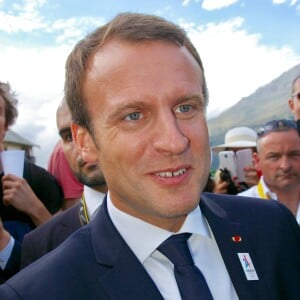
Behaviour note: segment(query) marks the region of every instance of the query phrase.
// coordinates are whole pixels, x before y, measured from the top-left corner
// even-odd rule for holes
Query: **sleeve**
[[[5,248],[0,251],[0,267],[3,271],[4,270],[10,257],[13,250],[13,249],[15,242],[14,238],[11,236],[10,235],[10,239],[8,243],[5,247]]]
[[[4,270],[1,269],[0,272],[0,283],[2,283],[17,273],[20,269],[21,249],[21,243],[15,240],[15,242],[10,256],[7,262],[6,266]]]
[[[28,182],[32,189],[35,193],[37,197],[41,200],[50,213],[53,214],[57,212],[61,208],[63,201],[63,196],[61,188],[54,177],[46,170],[30,162],[26,162],[24,168],[24,177]]]
[[[34,261],[36,260],[33,246],[36,246],[36,240],[35,240],[31,238],[31,234],[30,233],[26,235],[25,236],[22,243],[21,252],[21,269],[25,268],[26,266],[30,264]],[[34,231],[33,229],[32,233]]]

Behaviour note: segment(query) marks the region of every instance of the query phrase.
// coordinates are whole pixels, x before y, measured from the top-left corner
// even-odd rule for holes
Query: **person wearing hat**
[[[215,193],[228,194],[226,193],[235,194],[252,186],[257,184],[260,175],[257,171],[254,166],[250,164],[243,168],[245,181],[241,184],[235,177],[228,173],[224,173],[224,170],[219,167],[215,174],[214,179],[214,188],[213,192]],[[225,135],[225,139],[223,144],[218,145],[211,147],[212,151],[218,154],[223,151],[232,151],[235,153],[240,150],[247,149],[251,149],[252,153],[256,151],[256,140],[257,136],[256,132],[252,129],[248,127],[236,127],[227,131]],[[225,179],[225,175],[226,175],[231,178]]]

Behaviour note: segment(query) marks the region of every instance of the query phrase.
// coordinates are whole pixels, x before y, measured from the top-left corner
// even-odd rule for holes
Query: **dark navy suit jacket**
[[[299,299],[300,279],[300,229],[294,217],[287,208],[273,200],[265,201],[245,197],[203,194],[200,203],[200,207],[211,228],[216,240],[233,284],[240,299],[250,300],[257,299],[283,299],[287,300]],[[28,300],[47,299],[63,300],[68,299],[117,299],[163,299],[154,283],[142,265],[122,238],[112,223],[109,217],[105,200],[94,220],[74,233],[56,249],[21,271],[0,287],[0,299],[24,299]],[[259,280],[252,281],[247,280],[240,262],[237,253],[249,253],[256,270]],[[241,242],[233,242],[232,236],[241,236]]]
[[[21,268],[23,268],[49,252],[54,249],[69,237],[71,234],[82,226],[80,222],[79,214],[80,204],[78,204],[58,214],[52,218],[47,222],[41,225],[27,234],[25,236],[22,243]]]

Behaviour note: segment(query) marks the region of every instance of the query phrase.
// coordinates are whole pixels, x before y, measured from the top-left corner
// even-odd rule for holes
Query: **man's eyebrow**
[[[59,130],[59,135],[62,136],[66,133],[72,132],[71,131],[71,127],[66,127]]]
[[[184,101],[192,99],[196,99],[200,101],[205,105],[206,105],[206,102],[202,94],[192,94],[184,96],[178,98],[178,102]]]
[[[122,104],[117,107],[115,111],[114,110],[110,116],[110,117],[114,118],[112,117],[118,116],[124,112],[124,111],[134,109],[141,109],[145,108],[146,104],[141,101],[135,100],[137,101],[135,101],[128,103]]]

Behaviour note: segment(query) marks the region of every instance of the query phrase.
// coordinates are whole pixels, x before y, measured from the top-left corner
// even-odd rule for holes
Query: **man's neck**
[[[299,203],[299,189],[293,188],[295,189],[278,190],[274,190],[271,192],[275,192],[277,196],[279,202],[283,204],[290,209],[290,210],[295,216],[297,213],[297,211]]]
[[[91,187],[90,188],[102,193],[106,194],[108,190],[107,186],[105,185],[100,185]]]

